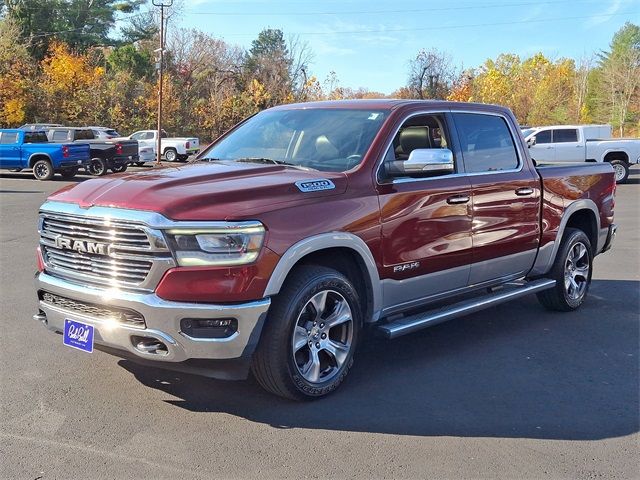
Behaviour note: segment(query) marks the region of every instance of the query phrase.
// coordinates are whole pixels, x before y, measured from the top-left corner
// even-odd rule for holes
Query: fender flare
[[[555,240],[551,243],[546,245],[540,249],[531,272],[534,275],[544,275],[550,270],[554,262],[560,246],[560,242],[564,234],[568,221],[573,214],[581,210],[590,210],[594,214],[596,221],[596,235],[598,239],[597,245],[594,245],[594,256],[598,254],[604,245],[600,245],[600,213],[594,201],[590,199],[579,199],[572,202],[565,210],[562,217]]]
[[[27,164],[29,166],[26,168],[32,168],[32,160],[34,156],[42,156],[47,158],[54,168],[55,168],[54,163],[50,155],[46,153],[42,152],[37,152],[35,153],[34,153],[29,156]]]
[[[331,248],[347,248],[355,252],[363,262],[367,271],[372,290],[372,321],[376,321],[379,317],[382,306],[382,289],[378,271],[374,258],[367,244],[359,237],[353,234],[345,232],[330,232],[309,237],[294,244],[281,257],[272,273],[263,296],[273,296],[279,292],[289,273],[298,261],[310,253]]]

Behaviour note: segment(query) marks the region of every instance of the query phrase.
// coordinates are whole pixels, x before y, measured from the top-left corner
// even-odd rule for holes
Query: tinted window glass
[[[18,137],[18,133],[16,132],[3,132],[0,136],[0,144],[13,144],[17,143]]]
[[[558,129],[553,131],[554,144],[555,143],[578,142],[577,135],[577,129]]]
[[[518,168],[518,158],[513,140],[505,120],[499,116],[478,114],[454,113],[456,126],[458,130],[465,164],[465,170],[470,173],[506,170]]]
[[[55,142],[63,142],[67,141],[68,135],[68,131],[64,130],[60,130],[58,131],[54,131],[52,137],[52,141]]]
[[[546,144],[551,143],[551,130],[543,130],[545,131],[541,131],[536,134],[536,144]]]
[[[29,132],[25,133],[24,142],[25,143],[47,143],[48,141],[47,137],[45,132],[39,131],[35,131],[37,132]]]
[[[85,129],[87,130],[77,130],[75,133],[75,139],[78,140],[90,140],[95,138],[93,134],[93,131],[89,129]]]

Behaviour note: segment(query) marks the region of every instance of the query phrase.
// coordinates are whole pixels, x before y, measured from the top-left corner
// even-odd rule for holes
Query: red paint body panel
[[[573,200],[591,198],[600,210],[601,228],[611,225],[613,215],[613,174],[610,165],[581,165],[540,169],[539,176],[526,152],[522,172],[479,176],[461,176],[414,183],[377,184],[376,170],[392,136],[405,118],[412,113],[433,110],[444,112],[460,109],[480,112],[498,112],[510,119],[514,130],[519,131],[517,123],[509,110],[495,106],[447,102],[384,100],[366,100],[285,105],[277,109],[348,108],[387,110],[389,114],[359,166],[345,173],[316,172],[283,166],[220,162],[153,168],[147,172],[97,178],[65,188],[51,196],[51,200],[158,212],[173,220],[205,221],[250,219],[262,222],[267,230],[264,251],[255,264],[234,268],[175,268],[166,273],[157,290],[162,298],[186,301],[233,302],[261,298],[278,259],[294,244],[311,236],[334,231],[353,233],[364,240],[373,255],[381,278],[401,279],[472,264],[530,250],[555,240],[563,213]],[[331,179],[336,189],[302,194],[294,182],[318,178]],[[416,270],[394,273],[392,266],[427,258]],[[446,200],[450,195],[468,193],[473,201],[464,205],[449,205]],[[515,190],[522,187],[533,187],[534,194],[527,197],[515,196]],[[527,150],[521,135],[516,139],[523,151]]]

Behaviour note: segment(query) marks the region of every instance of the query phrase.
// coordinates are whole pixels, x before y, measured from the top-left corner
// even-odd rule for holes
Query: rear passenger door
[[[579,134],[577,128],[561,128],[553,130],[553,142],[555,149],[556,162],[585,162],[585,142],[579,138]]]
[[[0,132],[0,168],[14,168],[21,167],[21,149],[19,143],[19,132]]]
[[[536,257],[539,239],[539,218],[540,200],[539,177],[525,160],[524,152],[513,127],[504,115],[490,113],[453,113],[464,161],[464,167],[472,188],[472,236],[473,250],[469,284],[474,285],[501,279],[521,276],[531,268]]]

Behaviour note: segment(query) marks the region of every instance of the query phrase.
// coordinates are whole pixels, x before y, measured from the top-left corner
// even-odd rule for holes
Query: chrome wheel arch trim
[[[600,219],[600,213],[594,201],[590,199],[579,199],[572,202],[564,211],[556,237],[554,241],[540,248],[536,260],[532,269],[529,275],[543,275],[549,272],[552,267],[557,255],[566,226],[571,216],[575,213],[581,210],[589,210],[593,212],[596,220],[596,225],[597,245],[592,245],[594,256],[598,254],[604,246],[607,237],[602,237]]]
[[[378,271],[374,258],[368,246],[360,237],[348,232],[328,232],[304,239],[291,246],[281,257],[272,273],[264,293],[265,298],[278,294],[292,268],[304,257],[312,253],[331,248],[347,248],[357,253],[366,267],[372,292],[372,317],[364,321],[375,321],[379,319],[382,307],[382,289]]]

